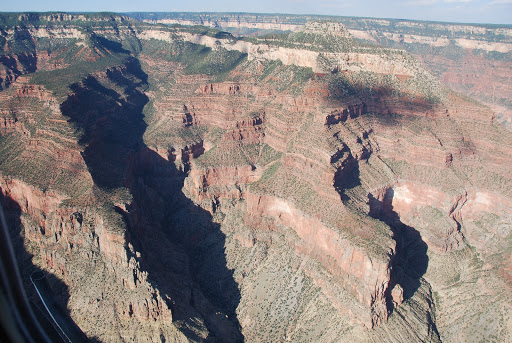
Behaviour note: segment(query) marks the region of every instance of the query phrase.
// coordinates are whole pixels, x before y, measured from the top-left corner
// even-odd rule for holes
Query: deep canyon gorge
[[[480,44],[466,48],[471,63],[493,63],[503,69],[500,102],[491,101],[487,86],[478,88],[478,76],[460,83],[456,71],[435,69],[454,62],[444,55],[419,57],[394,43],[417,37],[410,32],[402,37],[373,28],[366,33],[340,21],[311,21],[276,33],[243,37],[203,26],[166,25],[186,22],[143,21],[135,15],[42,13],[12,14],[0,14],[0,179],[1,199],[29,298],[36,298],[28,277],[34,271],[44,271],[59,303],[91,341],[108,342],[511,342],[512,330],[512,134],[508,121],[511,67],[510,28],[493,49],[494,61],[486,60]]]

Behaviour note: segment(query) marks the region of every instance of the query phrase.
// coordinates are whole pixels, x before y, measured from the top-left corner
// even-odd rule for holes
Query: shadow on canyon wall
[[[404,300],[410,299],[420,286],[420,280],[427,270],[429,260],[427,254],[428,248],[427,244],[423,241],[421,235],[416,229],[401,222],[399,214],[394,211],[392,203],[395,191],[391,188],[386,191],[383,200],[376,199],[372,194],[368,195],[368,202],[370,209],[369,215],[374,218],[382,221],[389,225],[393,233],[393,237],[396,242],[396,250],[392,262],[391,277],[390,275],[391,282],[390,289],[396,284],[402,285]],[[392,305],[388,304],[392,309]]]
[[[64,342],[57,330],[53,325],[43,303],[38,295],[34,286],[30,280],[31,275],[35,273],[41,273],[46,280],[49,287],[50,288],[46,295],[51,297],[55,302],[53,308],[66,322],[77,336],[76,342],[98,342],[95,337],[87,340],[85,336],[71,319],[70,311],[68,310],[66,305],[70,296],[67,285],[54,275],[43,271],[32,263],[33,255],[25,248],[23,226],[21,220],[22,212],[18,203],[9,197],[0,192],[0,204],[3,208],[10,238],[24,287],[25,292],[35,317],[48,337],[53,342]],[[35,227],[27,229],[39,230],[39,228]],[[32,327],[32,324],[26,323],[27,327]]]
[[[420,286],[420,279],[425,273],[428,267],[427,244],[423,241],[419,232],[412,227],[405,224],[401,221],[398,213],[394,211],[392,203],[394,195],[394,190],[390,188],[386,192],[382,200],[377,199],[371,194],[368,195],[368,202],[370,210],[369,215],[384,222],[391,228],[396,245],[395,255],[392,262],[390,291],[396,283],[402,285],[404,300],[411,298]],[[350,200],[350,190],[361,185],[359,165],[359,161],[353,157],[351,153],[349,156],[337,169],[334,176],[333,184],[341,199],[345,204]],[[333,155],[330,162],[335,162],[346,152],[350,152],[347,146],[337,154]],[[388,297],[388,307],[391,312],[394,306],[391,301],[391,297]]]
[[[194,317],[202,317],[209,332],[208,341],[237,342],[243,341],[239,323],[235,312],[240,300],[239,288],[233,277],[233,271],[228,268],[224,249],[225,237],[217,223],[213,222],[211,214],[195,204],[183,194],[182,189],[187,173],[177,169],[172,160],[165,159],[144,144],[143,137],[146,128],[143,111],[148,99],[142,90],[147,86],[147,76],[140,67],[138,60],[131,59],[124,70],[112,69],[107,72],[108,81],[99,80],[92,76],[72,86],[74,95],[61,105],[61,110],[82,133],[81,143],[85,146],[83,156],[96,185],[108,192],[119,187],[128,187],[134,200],[127,210],[115,208],[123,216],[127,225],[127,241],[132,243],[141,256],[136,258],[139,262],[142,270],[148,272],[148,279],[166,300],[173,313],[173,321],[186,323],[178,326],[188,338],[196,341],[201,339],[191,328],[195,328]]]
[[[352,79],[344,73],[334,72],[328,78],[327,83],[330,100],[343,106],[349,103],[359,100],[366,104],[370,108],[377,110],[381,114],[386,114],[397,113],[392,109],[398,105],[402,109],[406,109],[413,110],[419,113],[427,113],[431,111],[436,107],[440,100],[434,94],[417,94],[412,96],[405,92],[397,90],[395,86],[387,85],[382,82],[372,85],[370,82]]]
[[[412,122],[419,120],[417,116],[403,116],[396,113],[405,108],[411,111],[425,115],[432,114],[438,100],[425,97],[412,98],[408,96],[400,96],[389,86],[378,86],[370,87],[361,82],[357,83],[341,73],[337,72],[329,76],[327,81],[328,85],[329,99],[333,104],[337,104],[340,108],[331,112],[326,118],[325,125],[330,129],[335,129],[339,124],[344,125],[349,121],[362,116],[369,116],[376,120],[382,125],[390,127],[398,127],[402,125],[401,121],[406,120]],[[368,142],[369,132],[362,132],[362,137],[357,137],[359,151],[352,151],[346,143],[343,136],[339,137],[339,131],[332,135],[341,149],[331,156],[331,164],[337,168],[333,180],[333,185],[344,203],[350,201],[350,190],[361,185],[359,164],[369,159],[373,152],[371,146]]]
[[[6,89],[22,74],[35,72],[37,68],[37,60],[35,52],[26,53],[22,53],[16,54],[16,57],[7,55],[0,56],[0,64],[4,69],[4,75],[0,76],[0,91]]]
[[[361,185],[360,177],[359,162],[354,158],[350,155],[345,164],[341,167],[336,170],[333,181],[334,188],[338,192],[343,203],[349,202],[350,198],[347,191]]]

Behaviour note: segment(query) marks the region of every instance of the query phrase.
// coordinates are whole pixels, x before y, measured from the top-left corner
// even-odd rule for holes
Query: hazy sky
[[[512,24],[512,0],[391,0],[387,1],[371,0],[254,0],[250,1],[238,0],[155,0],[150,1],[138,0],[92,0],[80,1],[58,0],[24,0],[22,1],[4,1],[0,6],[0,11],[108,11],[119,12],[142,11],[159,11],[163,12],[180,11],[241,12],[276,13],[315,14],[411,19],[479,23]]]

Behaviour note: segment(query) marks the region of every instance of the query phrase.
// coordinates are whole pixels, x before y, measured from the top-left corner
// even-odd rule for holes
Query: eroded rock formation
[[[491,110],[445,89],[419,62],[400,50],[360,47],[340,25],[318,23],[287,41],[247,42],[213,31],[199,32],[187,28],[154,26],[116,15],[35,15],[16,18],[35,45],[25,48],[35,57],[34,70],[23,70],[5,62],[5,89],[1,91],[0,186],[5,204],[25,243],[17,248],[34,255],[24,271],[39,267],[68,286],[59,298],[84,333],[101,341],[325,341],[457,341],[462,336],[467,340],[506,339],[510,336],[509,297],[511,283],[510,233],[512,144],[510,132],[495,124]],[[19,28],[15,25],[2,31],[6,40],[17,40]],[[4,48],[5,61],[20,60],[12,49]]]

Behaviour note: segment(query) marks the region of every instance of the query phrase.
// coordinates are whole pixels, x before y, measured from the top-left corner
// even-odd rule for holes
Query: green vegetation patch
[[[175,36],[172,42],[165,42],[153,39],[142,42],[142,52],[145,54],[162,58],[168,61],[177,62],[185,66],[184,72],[188,74],[205,74],[218,77],[231,71],[241,63],[246,60],[247,55],[237,51],[228,50],[219,46],[213,49],[205,46],[192,43],[185,41],[177,36]]]
[[[196,160],[197,165],[201,168],[206,168],[232,166],[242,166],[253,165],[253,161],[251,161],[251,157],[246,154],[245,150],[251,150],[251,148],[246,147],[245,149],[241,146],[236,144],[230,144],[232,145],[225,144],[221,145],[219,144],[206,152],[197,159]],[[255,146],[253,149],[257,149]]]
[[[227,73],[233,69],[246,59],[247,55],[236,51],[229,50],[219,47],[212,50],[207,47],[205,52],[203,49],[203,54],[204,58],[199,60],[195,63],[188,64],[184,71],[191,74],[198,74],[196,73],[211,75],[219,75]]]
[[[259,157],[257,163],[263,166],[267,165],[268,164],[281,158],[282,156],[282,152],[277,151],[267,144],[266,145],[265,143],[261,149]]]
[[[94,72],[103,71],[109,67],[111,67],[123,64],[130,56],[123,54],[119,55],[115,54],[101,58],[93,62],[83,61],[77,62],[66,68],[48,71],[38,71],[33,74],[31,80],[33,83],[42,85],[47,89],[58,95],[64,95],[68,93],[70,85],[83,79]]]
[[[264,172],[262,176],[257,182],[258,183],[264,183],[272,179],[281,166],[282,164],[279,160],[268,167]]]

